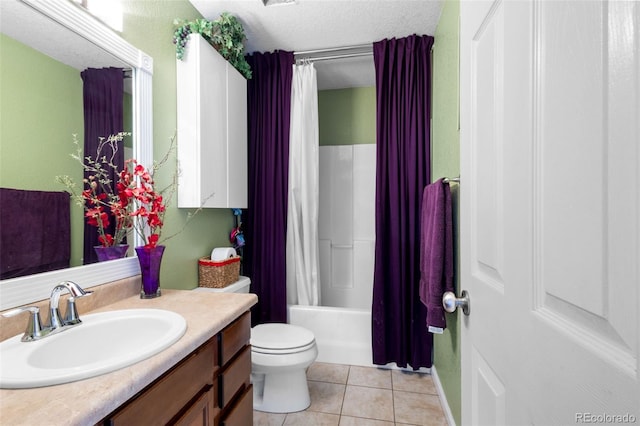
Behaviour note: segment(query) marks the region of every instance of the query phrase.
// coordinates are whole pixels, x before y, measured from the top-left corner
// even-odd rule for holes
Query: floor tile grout
[[[395,426],[396,417],[395,410],[395,396],[393,388],[393,377],[391,377],[391,381],[392,391],[391,389],[392,395],[392,415],[394,423]]]
[[[351,369],[355,366],[324,363],[320,363],[325,368],[331,369],[331,367],[335,365],[337,369],[346,367],[346,377],[345,382],[318,379],[317,375],[314,379],[308,378],[309,382],[323,383],[340,386],[343,391],[341,400],[339,402],[339,413],[334,412],[334,409],[328,408],[324,411],[322,406],[318,407],[312,411],[308,408],[300,413],[315,413],[329,416],[334,420],[337,416],[338,425],[342,422],[343,418],[355,418],[365,420],[383,421],[396,426],[399,425],[396,410],[396,397],[401,393],[405,393],[422,396],[439,397],[437,393],[427,392],[419,392],[411,390],[406,390],[394,389],[396,385],[400,385],[401,382],[395,383],[393,370],[381,369],[389,371],[390,377],[391,388],[385,387],[380,387],[364,384],[350,384],[348,380],[352,379],[364,381],[368,380],[364,374],[364,377],[360,371],[357,379],[351,375],[355,373]],[[375,412],[365,412],[366,416],[350,414],[344,414],[345,404],[347,397],[347,391],[349,387],[354,388],[361,388],[372,389],[380,391],[391,391],[391,402],[390,407],[392,420],[385,420],[373,417]],[[320,370],[316,370],[313,375],[322,374],[327,374],[336,377],[344,373],[344,370],[335,370],[327,372]],[[287,424],[287,420],[293,421],[294,417],[299,420],[300,418],[297,412],[285,414],[280,426]],[[421,410],[425,408],[416,408],[415,406],[409,409],[408,413],[412,413],[406,419],[413,418],[417,420],[420,416],[424,416],[424,412],[416,417],[416,409]],[[377,381],[381,380],[379,376],[371,376],[371,381]],[[406,387],[413,385],[409,382],[403,380],[403,386]],[[269,421],[268,414],[266,420],[270,425],[272,421],[276,421],[277,417]],[[351,397],[359,391],[352,389]],[[442,413],[442,419],[441,423],[446,424],[444,420],[444,413]],[[414,425],[414,423],[405,423],[401,424]],[[411,374],[425,374],[423,373],[408,373]],[[406,406],[406,402],[400,405]],[[337,404],[333,406],[337,409]],[[438,420],[438,418],[433,418],[433,420]],[[416,426],[422,423],[417,423]],[[335,404],[336,402],[329,404]]]
[[[371,386],[358,384],[354,384],[333,382],[328,382],[320,380],[310,380],[309,378],[308,382],[326,383],[331,384],[335,384],[345,386],[359,387],[371,389],[389,390],[393,391],[393,389],[392,388],[388,388],[375,386]],[[414,393],[426,394],[428,393],[415,392],[411,392]],[[410,392],[412,391],[408,391],[406,392]]]
[[[347,385],[349,381],[349,377],[351,373],[351,366],[348,366],[347,371],[347,375],[346,379],[345,388],[342,400],[340,406],[340,416],[338,420],[338,423],[340,423],[341,418],[344,407],[344,403],[346,398],[347,386]]]
[[[402,392],[416,394],[425,395],[438,396],[437,392],[423,392],[411,390],[399,389],[395,389],[386,387],[382,387],[369,385],[358,384],[337,382],[333,381],[327,381],[315,379],[308,379],[309,382],[313,382],[333,384],[360,387],[374,389],[390,390],[394,392]]]

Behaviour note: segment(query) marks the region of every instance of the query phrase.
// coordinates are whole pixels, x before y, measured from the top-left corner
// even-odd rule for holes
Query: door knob
[[[455,293],[451,292],[445,292],[443,295],[442,304],[445,311],[451,313],[455,312],[456,308],[459,306],[461,307],[464,314],[469,316],[470,312],[470,298],[468,292],[465,290],[463,290],[460,299],[456,297]]]

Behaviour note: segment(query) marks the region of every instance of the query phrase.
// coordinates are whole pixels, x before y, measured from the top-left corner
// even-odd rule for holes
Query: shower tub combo
[[[375,144],[321,146],[319,154],[319,221],[318,226],[319,248],[320,299],[323,306],[288,305],[289,323],[306,328],[314,333],[319,351],[317,361],[351,365],[372,366],[371,331],[371,318],[375,241],[375,171],[376,156]]]
[[[363,366],[374,366],[372,362],[371,333],[371,311],[362,309],[315,306],[289,305],[288,309],[289,323],[303,327],[313,332],[315,336],[318,349],[318,356],[316,361],[321,362]]]

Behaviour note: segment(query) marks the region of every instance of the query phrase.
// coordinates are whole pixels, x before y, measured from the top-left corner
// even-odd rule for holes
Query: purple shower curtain
[[[377,114],[376,217],[376,243],[372,317],[373,363],[380,365],[394,362],[400,367],[410,366],[414,369],[432,366],[432,334],[426,330],[426,309],[419,298],[419,257],[420,207],[423,188],[430,182],[430,114],[431,86],[430,51],[434,37],[414,35],[406,38],[385,40],[374,43],[373,49],[376,74]]]
[[[123,70],[119,68],[109,68],[97,69],[89,68],[81,72],[83,83],[84,127],[84,155],[95,159],[100,136],[106,138],[110,135],[123,131],[123,95],[124,91],[123,76]],[[96,228],[85,222],[84,231],[84,242],[83,255],[85,264],[94,263],[98,261],[94,246],[100,245]],[[124,148],[120,146],[113,161],[120,171],[124,165]],[[103,148],[103,154],[110,155],[109,147]],[[113,234],[115,224],[111,223],[109,233]],[[115,171],[111,177],[112,181],[116,181]]]
[[[255,53],[247,57],[252,70],[252,79],[248,80],[248,165],[249,191],[248,208],[243,215],[247,244],[244,248],[244,271],[251,279],[251,291],[258,296],[258,303],[252,310],[252,320],[254,324],[269,322],[286,322],[286,240],[289,140],[291,85],[294,60],[292,52],[277,51],[273,53]]]

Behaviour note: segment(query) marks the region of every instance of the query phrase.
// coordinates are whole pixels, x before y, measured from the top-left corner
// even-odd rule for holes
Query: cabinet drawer
[[[239,351],[246,345],[249,344],[251,331],[251,322],[250,313],[246,311],[240,318],[223,330],[220,334],[220,365],[223,366]]]
[[[154,424],[165,424],[173,418],[197,395],[205,388],[213,385],[216,367],[217,349],[214,339],[202,346],[158,380],[153,383],[108,419],[110,425]]]
[[[249,346],[245,346],[241,353],[226,367],[224,369],[219,377],[220,385],[220,407],[224,408],[233,398],[242,387],[248,386],[250,381],[251,361],[251,351]]]
[[[253,386],[249,385],[235,405],[224,417],[221,422],[221,426],[245,426],[253,424]]]

